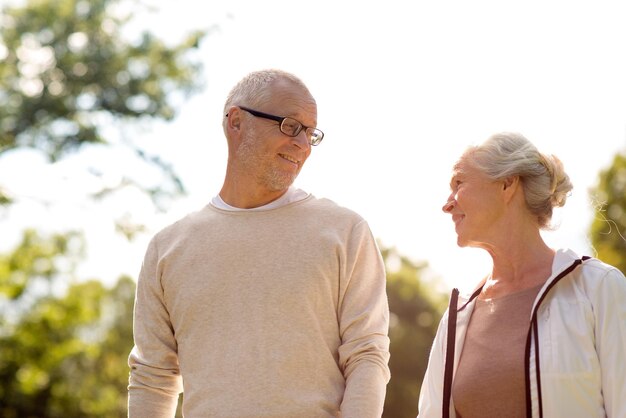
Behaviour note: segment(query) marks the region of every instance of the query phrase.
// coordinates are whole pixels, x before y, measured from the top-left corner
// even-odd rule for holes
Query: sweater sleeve
[[[447,310],[440,322],[430,353],[427,369],[423,379],[419,397],[418,418],[440,418],[442,413],[444,369],[445,365],[445,344],[447,331],[448,315]]]
[[[182,392],[182,381],[180,376],[177,353],[177,346],[169,316],[163,298],[163,292],[158,271],[159,257],[155,238],[149,244],[139,277],[137,287],[134,314],[134,337],[135,345],[129,356],[130,375],[128,390],[128,418],[174,418],[180,392]]]
[[[389,312],[386,290],[386,277],[383,261],[377,245],[366,222],[362,221],[354,227],[348,240],[345,252],[345,262],[341,270],[340,298],[338,308],[339,329],[341,338],[341,345],[339,349],[339,364],[343,371],[346,383],[341,409],[341,418],[356,418],[381,417],[386,390],[390,375],[388,366],[389,354],[389,340],[388,336]]]
[[[600,363],[602,383],[602,391],[607,418],[626,417],[626,363],[623,358],[626,351],[626,279],[620,271],[614,268],[610,268],[605,276],[598,284],[598,289],[594,294],[593,307],[595,314],[596,347]]]

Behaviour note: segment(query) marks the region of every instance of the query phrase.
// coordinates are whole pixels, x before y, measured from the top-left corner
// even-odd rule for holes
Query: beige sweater
[[[356,214],[329,201],[311,197],[273,210],[250,212],[233,212],[216,209],[210,205],[166,228],[155,236],[148,247],[138,282],[135,308],[134,327],[135,346],[130,355],[129,418],[173,417],[179,393],[184,390],[183,412],[187,418],[204,417],[328,417],[357,418],[380,417],[389,375],[388,305],[385,290],[385,273],[380,253],[366,222]]]

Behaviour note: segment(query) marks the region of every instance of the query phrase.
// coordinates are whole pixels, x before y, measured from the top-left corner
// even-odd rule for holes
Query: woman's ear
[[[503,184],[504,182],[503,189],[506,190],[511,187],[516,180],[517,178],[516,176],[512,176],[504,179]]]
[[[507,201],[511,199],[518,189],[520,182],[520,176],[509,176],[503,180],[502,190],[504,194]]]

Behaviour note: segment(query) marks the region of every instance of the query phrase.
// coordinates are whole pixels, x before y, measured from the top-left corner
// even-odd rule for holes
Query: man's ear
[[[233,105],[228,111],[225,116],[227,120],[226,125],[227,130],[239,130],[241,123],[241,109]]]

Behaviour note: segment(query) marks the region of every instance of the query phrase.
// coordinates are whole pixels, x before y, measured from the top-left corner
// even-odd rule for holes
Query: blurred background
[[[548,244],[599,257],[626,272],[626,76],[626,33],[619,1],[407,1],[313,2],[232,0],[228,2],[105,0],[1,0],[0,7],[0,417],[126,417],[127,356],[132,346],[132,310],[136,279],[148,240],[161,228],[208,203],[222,185],[227,146],[221,130],[222,108],[229,89],[249,71],[279,67],[301,77],[318,101],[318,127],[326,133],[323,143],[315,148],[295,185],[357,211],[368,220],[386,260],[391,320],[391,380],[388,386],[384,418],[415,417],[419,390],[432,340],[452,286],[468,292],[489,270],[489,259],[482,251],[458,248],[452,222],[440,209],[448,195],[450,168],[465,148],[499,131],[521,131],[543,151],[560,157],[575,186],[566,206],[555,213],[554,230],[544,233]]]

